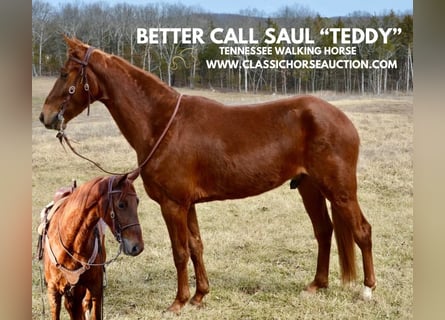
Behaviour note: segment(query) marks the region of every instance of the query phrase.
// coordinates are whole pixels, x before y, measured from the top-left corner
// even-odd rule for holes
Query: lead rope
[[[44,296],[45,294],[43,282],[43,273],[41,264],[39,262],[40,283],[41,291],[41,295],[42,311],[41,315],[42,319],[45,319],[46,316],[45,311],[45,303]]]
[[[103,270],[103,277],[101,285],[102,298],[101,309],[101,319],[104,319],[104,309],[105,297],[104,290],[106,287],[106,266],[105,264],[102,266]],[[101,256],[102,256],[103,252],[101,252]],[[121,245],[120,246],[121,248]]]
[[[68,146],[74,154],[85,160],[86,160],[94,165],[98,168],[105,173],[112,175],[122,175],[129,174],[142,169],[146,165],[157,149],[159,145],[165,136],[173,121],[178,111],[183,94],[181,93],[177,101],[174,111],[169,120],[164,130],[156,142],[154,146],[149,154],[141,164],[136,168],[130,171],[122,173],[118,173],[109,171],[103,168],[100,164],[77,152],[71,144],[69,139],[65,133],[61,125],[59,131],[56,136],[59,140],[62,146],[64,147],[63,142],[64,140]],[[62,120],[62,124],[64,120],[62,116],[61,122]]]

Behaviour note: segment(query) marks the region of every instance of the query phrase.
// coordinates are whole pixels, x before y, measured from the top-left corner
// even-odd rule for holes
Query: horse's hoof
[[[300,292],[300,297],[305,298],[309,298],[313,297],[317,293],[318,287],[312,283],[308,285]]]
[[[362,299],[365,301],[370,301],[372,298],[372,293],[373,289],[369,287],[365,286],[364,287],[362,291]]]
[[[199,309],[204,307],[204,304],[201,297],[201,299],[197,299],[193,298],[190,300],[190,304],[195,307]]]
[[[174,303],[168,308],[168,309],[163,312],[167,314],[170,313],[172,313],[176,315],[179,315],[181,311],[182,307],[180,304]]]
[[[315,280],[306,286],[303,292],[305,292],[309,294],[315,294],[320,289],[324,289],[328,287],[327,281],[326,283],[321,283]]]
[[[205,307],[205,303],[201,302],[197,303],[197,302],[190,301],[190,305],[197,309],[201,309]]]
[[[315,296],[316,292],[317,291],[313,291],[303,290],[300,292],[300,297],[304,299],[310,299]]]
[[[312,286],[310,285],[306,287],[302,292],[302,294],[309,295],[307,296],[312,295],[313,295],[317,293],[318,288],[316,286]]]

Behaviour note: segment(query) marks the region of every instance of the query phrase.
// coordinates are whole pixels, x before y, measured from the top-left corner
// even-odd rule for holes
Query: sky
[[[364,11],[373,14],[380,14],[392,10],[403,13],[407,12],[412,12],[413,6],[413,0],[302,0],[298,1],[280,0],[200,0],[137,0],[77,0],[73,1],[51,0],[42,0],[55,5],[66,2],[81,3],[90,3],[102,1],[111,4],[126,2],[131,4],[164,3],[181,3],[185,5],[196,6],[200,7],[205,11],[216,13],[238,13],[244,9],[257,9],[266,13],[266,15],[274,13],[286,5],[291,6],[297,4],[312,11],[319,14],[324,17],[346,16],[356,11]]]

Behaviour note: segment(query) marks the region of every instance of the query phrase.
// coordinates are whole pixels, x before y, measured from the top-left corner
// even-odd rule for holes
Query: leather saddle
[[[41,222],[38,228],[38,232],[39,236],[37,244],[37,252],[36,259],[41,260],[43,256],[43,239],[50,221],[53,215],[57,210],[60,205],[66,198],[70,196],[77,187],[76,180],[73,180],[72,186],[66,187],[61,187],[54,193],[53,200],[49,203],[41,210],[40,214]]]

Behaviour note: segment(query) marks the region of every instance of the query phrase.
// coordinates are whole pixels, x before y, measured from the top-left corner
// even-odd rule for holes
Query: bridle
[[[116,176],[112,176],[109,180],[108,185],[108,202],[107,207],[111,207],[110,212],[110,216],[112,220],[113,228],[113,234],[118,242],[122,245],[122,232],[127,229],[131,227],[138,226],[141,224],[139,223],[130,223],[122,227],[115,212],[114,201],[113,203],[112,195],[117,193],[123,196],[123,190],[112,190],[112,186]],[[125,196],[136,196],[137,198],[137,193],[125,191]]]
[[[100,263],[94,263],[95,260],[99,251],[99,245],[100,241],[97,226],[95,227],[94,234],[94,247],[91,255],[87,262],[82,261],[75,257],[73,253],[71,253],[63,242],[61,235],[60,219],[59,218],[58,231],[58,238],[61,246],[66,254],[75,261],[82,265],[78,269],[72,270],[65,267],[57,261],[57,258],[51,246],[47,232],[45,235],[46,248],[47,248],[51,262],[60,270],[64,273],[71,285],[75,285],[82,274],[92,266],[105,266],[116,260],[122,251],[122,232],[130,227],[139,226],[139,223],[131,223],[122,227],[115,212],[115,209],[112,194],[123,194],[123,190],[113,190],[112,186],[116,176],[111,176],[108,183],[106,212],[110,211],[110,215],[113,227],[112,232],[119,244],[119,248],[115,257],[107,261]],[[126,192],[125,196],[137,196],[136,192]]]
[[[77,152],[72,146],[64,131],[63,127],[64,117],[63,117],[67,104],[76,91],[76,87],[80,78],[84,85],[84,89],[88,94],[87,115],[89,115],[91,96],[89,91],[89,87],[86,69],[90,57],[95,48],[91,46],[89,46],[83,60],[71,56],[68,58],[80,64],[79,73],[73,86],[69,86],[68,95],[61,105],[57,116],[60,123],[60,128],[56,136],[62,145],[64,140],[72,152],[81,158],[88,161],[105,173],[113,175],[123,175],[132,173],[141,170],[143,166],[145,166],[151,158],[168,131],[178,111],[183,94],[179,94],[174,110],[166,126],[150,152],[143,162],[140,163],[137,168],[124,173],[118,173],[109,171],[105,169],[98,163]]]
[[[88,97],[87,108],[87,116],[90,112],[90,104],[91,100],[90,89],[86,69],[90,57],[95,48],[91,46],[89,46],[83,59],[81,60],[75,57],[71,56],[70,55],[69,59],[79,64],[79,71],[77,76],[74,82],[74,84],[69,87],[67,95],[60,106],[60,109],[57,115],[57,117],[60,122],[60,127],[63,132],[62,125],[63,127],[65,109],[67,105],[76,91],[76,88],[79,82],[83,83],[83,88],[86,93]]]

